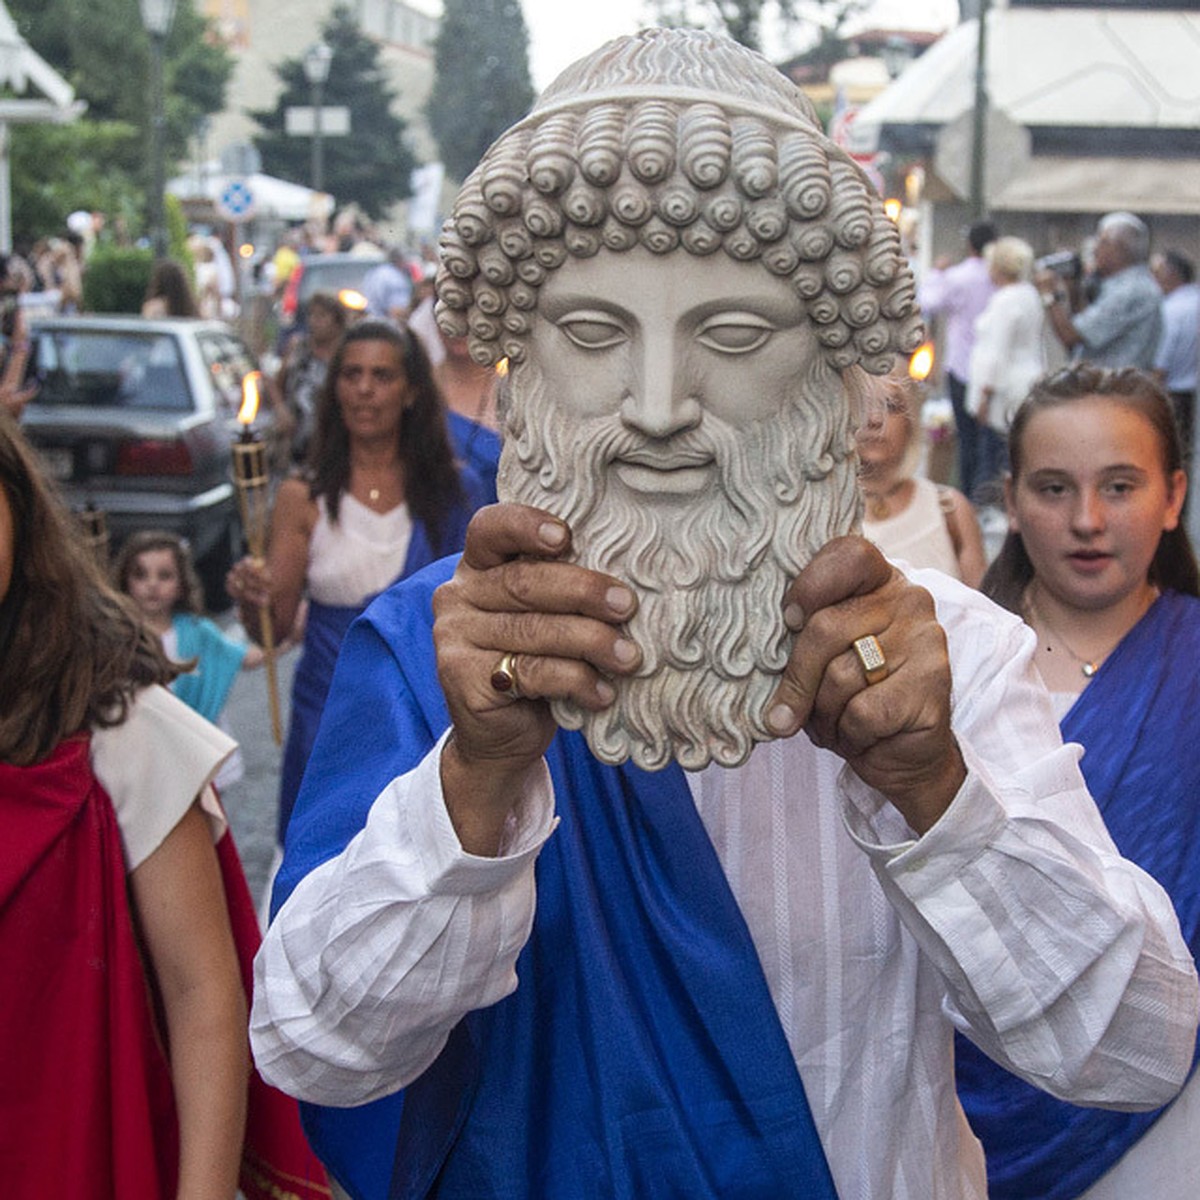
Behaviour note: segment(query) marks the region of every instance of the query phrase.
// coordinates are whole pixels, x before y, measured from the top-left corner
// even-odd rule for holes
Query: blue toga
[[[1120,854],[1141,866],[1161,884],[1172,899],[1185,938],[1195,958],[1200,959],[1200,761],[1193,742],[1200,709],[1200,600],[1170,592],[1161,596],[1112,653],[1062,721],[1063,739],[1084,745],[1082,772]],[[1058,1100],[1009,1074],[960,1036],[956,1039],[957,1089],[973,1129],[984,1145],[991,1200],[1072,1200],[1114,1165],[1165,1111],[1129,1113],[1075,1106]]]

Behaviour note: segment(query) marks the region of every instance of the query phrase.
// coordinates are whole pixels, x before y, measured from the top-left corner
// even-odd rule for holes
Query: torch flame
[[[237,417],[238,422],[247,428],[254,422],[259,407],[261,371],[256,370],[246,374],[242,381],[243,399]]]
[[[499,360],[495,365],[495,372],[498,377],[505,378],[509,375],[509,362],[507,357]]]
[[[884,210],[886,215],[893,223],[898,222],[902,212],[902,204],[900,200],[896,198],[887,198],[884,202]]]
[[[934,350],[932,342],[925,342],[915,350],[909,361],[908,372],[911,379],[918,382],[922,382],[928,378],[933,369],[934,363]]]

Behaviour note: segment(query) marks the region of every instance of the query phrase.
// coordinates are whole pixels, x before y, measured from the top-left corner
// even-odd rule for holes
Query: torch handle
[[[274,635],[270,604],[260,606],[260,630],[261,644],[263,649],[267,683],[269,708],[273,738],[277,746],[281,746],[283,741]]]

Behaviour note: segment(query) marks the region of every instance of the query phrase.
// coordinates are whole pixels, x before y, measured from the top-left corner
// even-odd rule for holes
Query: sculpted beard
[[[649,442],[614,415],[578,419],[554,404],[536,367],[525,363],[516,369],[499,479],[500,499],[537,506],[563,519],[572,528],[574,561],[628,582],[639,596],[639,609],[627,627],[645,657],[637,677],[616,682],[617,700],[603,713],[589,713],[568,702],[553,702],[554,717],[563,728],[582,729],[594,754],[612,764],[631,758],[642,769],[659,770],[674,756],[686,769],[700,769],[711,760],[730,767],[744,761],[756,741],[770,740],[764,711],[788,656],[790,637],[781,612],[786,586],[826,541],[850,530],[859,512],[849,411],[840,378],[819,360],[804,376],[784,413],[737,429],[706,413],[699,426],[669,439],[672,454],[705,454],[715,459],[717,486],[704,495],[648,497],[628,490],[612,473],[610,464]]]

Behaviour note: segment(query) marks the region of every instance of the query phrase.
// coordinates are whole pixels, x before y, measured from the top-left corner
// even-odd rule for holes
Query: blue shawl
[[[486,502],[493,503],[497,500],[496,490],[498,467],[502,444],[498,434],[482,424],[456,412],[448,409],[446,413],[447,428],[457,456],[475,471],[484,485]]]
[[[244,660],[247,647],[226,636],[210,619],[179,612],[173,616],[172,623],[176,636],[176,652],[180,660],[198,659],[196,669],[173,680],[170,690],[187,705],[211,722],[216,722]]]
[[[294,673],[288,731],[281,768],[277,841],[282,844],[317,731],[339,651],[348,627],[375,597],[370,596],[357,606],[332,606],[310,600],[302,654]],[[421,521],[414,521],[405,562],[398,579],[406,578],[446,553],[461,551],[470,517],[486,499],[485,487],[472,469],[460,470],[467,499],[445,516],[438,547],[432,547],[428,530]]]
[[[461,1021],[438,1060],[403,1093],[350,1111],[304,1105],[306,1128],[319,1155],[358,1200],[436,1196],[441,1200],[669,1196],[833,1199],[835,1192],[800,1080],[747,928],[677,766],[652,776],[633,767],[607,768],[592,758],[579,734],[559,732],[548,755],[561,823],[537,861],[538,905],[533,934],[517,962],[520,985],[510,997]],[[277,907],[306,872],[340,851],[364,823],[370,804],[390,779],[416,765],[448,724],[430,636],[432,591],[454,568],[450,560],[383,594],[348,634],[293,820],[274,898]]]
[[[1153,876],[1170,895],[1192,954],[1200,960],[1200,761],[1195,752],[1195,728],[1200,709],[1200,600],[1170,592],[1163,594],[1105,662],[1061,723],[1064,740],[1085,746],[1081,769],[1118,850]],[[1081,1194],[1123,1156],[1164,1111],[1128,1113],[1069,1105],[1033,1088],[990,1061],[967,1040],[959,1036],[956,1049],[959,1094],[971,1124],[985,1147],[991,1200],[1068,1200]]]

